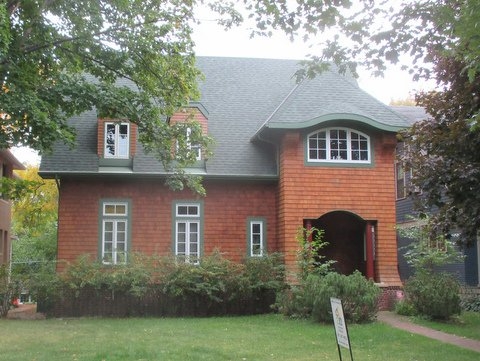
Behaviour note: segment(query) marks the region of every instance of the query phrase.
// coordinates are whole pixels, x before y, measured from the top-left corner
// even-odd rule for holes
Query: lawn
[[[414,322],[433,329],[456,335],[473,339],[480,340],[480,313],[476,312],[463,312],[460,316],[448,321],[444,322],[436,322],[430,321],[420,318],[413,318]]]
[[[188,319],[160,318],[105,319],[95,318],[32,320],[0,320],[0,360],[44,361],[69,360],[108,361],[127,360],[131,361],[150,360],[256,360],[339,360],[333,326],[315,324],[308,321],[287,320],[278,315],[263,315],[261,316]],[[478,360],[480,354],[392,328],[379,322],[365,325],[350,325],[350,335],[354,360],[388,361],[423,361],[421,360],[449,361]],[[342,349],[343,360],[350,360],[348,350]]]

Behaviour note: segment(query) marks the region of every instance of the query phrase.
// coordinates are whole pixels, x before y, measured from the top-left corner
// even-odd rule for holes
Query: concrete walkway
[[[380,311],[377,317],[378,321],[382,322],[397,328],[413,333],[421,335],[447,343],[475,351],[480,353],[480,341],[466,338],[446,333],[415,324],[408,319],[408,317],[398,315],[389,311]]]

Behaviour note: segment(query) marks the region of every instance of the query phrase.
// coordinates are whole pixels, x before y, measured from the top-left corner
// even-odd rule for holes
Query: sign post
[[[353,361],[353,356],[351,348],[347,325],[344,316],[342,303],[340,299],[334,298],[330,298],[330,299],[334,324],[338,350],[339,356],[340,361],[342,361],[341,347],[347,348],[350,352],[351,361]]]

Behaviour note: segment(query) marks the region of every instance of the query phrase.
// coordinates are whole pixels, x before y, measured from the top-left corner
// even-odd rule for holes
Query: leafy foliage
[[[327,260],[325,256],[321,255],[320,251],[329,244],[323,239],[324,231],[314,227],[307,229],[302,227],[297,230],[296,238],[299,245],[299,249],[297,253],[297,262],[299,269],[299,276],[301,280],[305,280],[310,274],[324,275],[332,270],[332,265],[337,261],[331,260]]]
[[[199,73],[195,66],[191,25],[195,22],[193,11],[196,1],[174,1],[86,0],[22,1],[14,0],[0,2],[0,116],[2,120],[0,131],[0,148],[22,145],[28,146],[43,153],[51,150],[54,143],[59,140],[74,146],[75,130],[67,123],[70,117],[95,108],[99,117],[126,119],[138,124],[140,139],[149,149],[163,149],[170,144],[173,131],[165,119],[198,95],[197,88]],[[185,165],[181,162],[171,162],[171,146],[167,151],[154,152],[156,156],[175,170]],[[191,142],[207,147],[208,141],[200,132],[192,132]],[[181,180],[188,178],[180,172]]]
[[[430,220],[432,235],[447,235],[454,229],[459,229],[462,233],[461,243],[467,244],[475,241],[480,222],[480,213],[478,185],[480,184],[480,157],[478,151],[480,144],[480,127],[477,126],[480,107],[480,77],[478,76],[471,80],[465,68],[466,64],[457,60],[454,56],[437,58],[436,71],[445,88],[442,92],[431,92],[418,95],[416,100],[430,113],[430,118],[415,124],[403,135],[407,145],[403,160],[407,167],[414,170],[412,180],[413,186],[423,190],[417,201],[418,208],[423,210],[434,209],[435,213]]]
[[[472,296],[461,300],[461,309],[467,311],[479,312],[480,314],[480,298],[477,294],[476,296]]]
[[[0,317],[5,317],[12,306],[12,301],[14,297],[18,290],[16,283],[10,281],[8,265],[3,263],[0,267]]]
[[[452,316],[461,312],[460,301],[460,286],[458,282],[452,275],[444,273],[424,272],[415,274],[412,278],[407,281],[405,285],[405,289],[407,300],[417,311],[420,314],[436,319],[448,319]]]
[[[277,302],[280,312],[288,316],[297,317],[309,317],[318,322],[332,322],[332,318],[330,298],[332,297],[341,298],[343,305],[345,318],[350,322],[357,323],[372,321],[374,318],[378,309],[378,300],[381,290],[357,271],[352,274],[347,276],[332,272],[322,276],[311,274],[306,279],[300,286],[295,287],[284,293],[278,298]]]
[[[38,175],[38,167],[34,166],[28,166],[26,170],[18,172],[22,180],[34,186],[27,192],[15,200],[13,204],[12,223],[12,229],[17,237],[12,244],[12,261],[14,265],[13,269],[14,273],[28,272],[28,265],[36,263],[52,261],[56,260],[57,213],[58,190],[54,180],[42,180]]]
[[[439,266],[445,265],[450,263],[459,262],[464,259],[462,253],[453,241],[442,235],[431,236],[430,225],[427,218],[422,220],[416,220],[412,226],[399,228],[399,234],[412,240],[410,244],[406,246],[404,256],[408,264],[417,272],[433,272]]]
[[[117,316],[150,314],[165,315],[204,315],[238,313],[256,313],[270,310],[268,300],[273,304],[275,291],[284,287],[284,271],[280,256],[275,254],[240,264],[225,260],[217,251],[211,255],[203,258],[201,264],[197,265],[186,263],[171,257],[148,256],[141,254],[129,254],[129,264],[108,267],[86,255],[69,265],[65,271],[52,278],[52,274],[39,275],[31,286],[33,292],[39,299],[39,303],[47,313],[55,313],[59,315],[113,315]],[[75,309],[80,304],[87,309]],[[138,310],[132,310],[132,305],[138,305]]]

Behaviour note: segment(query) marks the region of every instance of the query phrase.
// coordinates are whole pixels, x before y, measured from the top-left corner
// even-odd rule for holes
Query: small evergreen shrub
[[[373,320],[378,310],[378,301],[381,290],[372,282],[368,280],[359,272],[357,270],[352,274],[347,276],[332,272],[320,279],[318,284],[312,287],[316,295],[310,296],[313,300],[312,317],[319,322],[331,322],[332,318],[330,298],[334,297],[342,300],[344,315],[346,320],[353,323],[357,323],[368,322]]]
[[[448,319],[452,316],[461,312],[460,301],[460,286],[458,281],[451,275],[445,273],[423,272],[417,272],[414,276],[407,281],[405,287],[406,298],[413,306],[419,314],[424,315],[433,319],[440,319],[444,320]]]
[[[355,323],[367,322],[373,320],[378,310],[378,299],[380,294],[380,290],[373,282],[366,279],[361,273],[357,271],[348,276],[332,272],[322,276],[310,274],[302,284],[289,290],[288,292],[283,292],[277,299],[277,308],[283,314],[292,317],[309,317],[318,322],[332,322],[332,315],[330,298],[334,297],[342,300],[345,318],[350,322]]]
[[[401,300],[395,304],[395,312],[400,315],[407,316],[413,316],[417,314],[417,310],[415,308],[411,303],[406,300]]]

